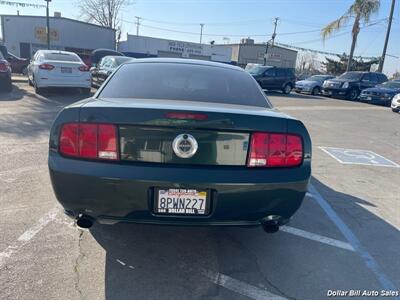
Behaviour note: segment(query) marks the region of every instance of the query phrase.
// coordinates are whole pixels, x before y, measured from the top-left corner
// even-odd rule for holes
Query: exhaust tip
[[[80,215],[77,219],[76,222],[77,226],[81,228],[88,229],[93,226],[94,220],[92,217],[84,215]]]
[[[267,233],[274,233],[278,231],[279,231],[279,219],[280,221],[281,217],[276,215],[271,215],[269,216],[268,216],[262,220],[262,224],[263,230]]]

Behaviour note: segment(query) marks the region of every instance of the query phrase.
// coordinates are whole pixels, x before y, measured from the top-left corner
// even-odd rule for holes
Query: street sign
[[[343,164],[369,165],[373,166],[394,167],[400,167],[400,165],[374,152],[367,150],[362,150],[348,149],[328,147],[318,147],[323,151],[338,161]]]

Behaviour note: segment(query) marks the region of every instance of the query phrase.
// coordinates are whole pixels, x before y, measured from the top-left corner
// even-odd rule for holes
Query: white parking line
[[[338,240],[330,238],[320,235],[309,232],[299,229],[293,227],[285,226],[281,226],[280,229],[282,231],[288,233],[308,239],[316,241],[325,244],[336,247],[351,251],[355,251],[351,244]]]
[[[287,298],[282,297],[269,292],[266,290],[249,284],[233,278],[229,276],[219,273],[210,272],[206,272],[206,276],[210,278],[214,283],[223,287],[227,289],[252,299],[263,300],[287,300]]]
[[[0,268],[5,264],[7,259],[9,258],[22,247],[26,244],[39,232],[49,223],[55,219],[59,210],[56,206],[48,212],[38,220],[38,222],[31,227],[22,234],[13,245],[8,246],[3,252],[0,252]]]
[[[360,255],[364,262],[367,267],[374,273],[382,287],[386,290],[390,290],[394,291],[396,290],[395,286],[382,270],[375,260],[364,247],[363,247],[358,239],[352,231],[336,213],[330,205],[323,197],[314,186],[310,184],[309,187],[309,191],[313,194],[313,198],[321,207],[329,218],[337,227],[359,255]]]

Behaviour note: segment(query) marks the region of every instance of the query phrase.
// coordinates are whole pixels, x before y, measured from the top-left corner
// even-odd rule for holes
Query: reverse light
[[[49,64],[45,63],[40,65],[39,64],[39,68],[43,70],[49,70],[49,71],[54,69],[54,65]]]
[[[293,167],[298,166],[302,163],[303,157],[303,145],[301,137],[293,134],[284,134],[260,132],[256,132],[251,135],[250,147],[247,167]]]
[[[115,125],[109,124],[79,123],[67,123],[62,126],[60,135],[59,146],[60,153],[66,156],[81,158],[112,160],[118,160],[117,137],[117,129]]]

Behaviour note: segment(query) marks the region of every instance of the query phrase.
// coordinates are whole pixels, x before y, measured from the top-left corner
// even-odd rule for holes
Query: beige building
[[[246,39],[242,39],[240,44],[235,44],[225,45],[232,48],[232,62],[235,62],[239,66],[244,68],[248,63],[260,64],[264,64],[264,59],[266,51],[266,44],[258,44],[254,43],[254,40],[248,38]],[[273,46],[269,45],[268,50],[266,56],[266,65],[280,67],[295,68],[296,64],[297,55],[297,51],[289,49],[279,46],[275,45]]]

